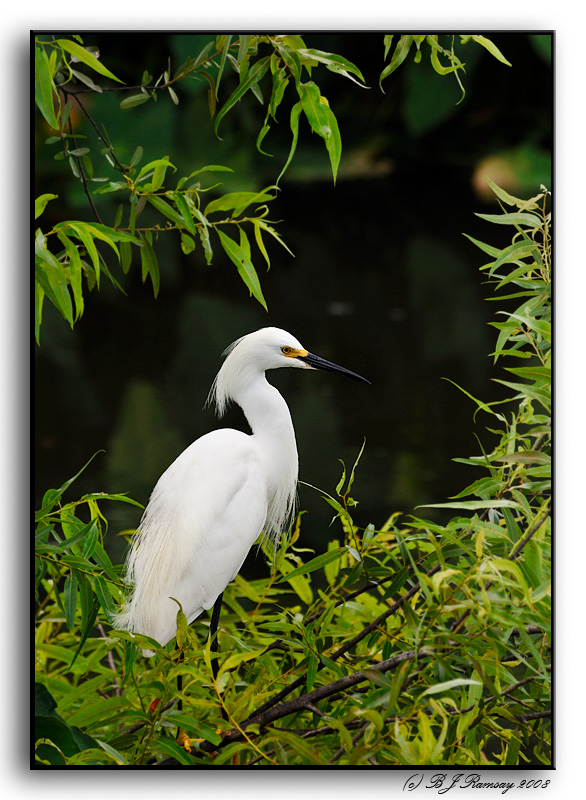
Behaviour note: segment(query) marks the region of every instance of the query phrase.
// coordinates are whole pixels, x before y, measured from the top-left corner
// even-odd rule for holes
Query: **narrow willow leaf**
[[[302,106],[303,111],[311,127],[320,137],[325,138],[331,135],[331,130],[329,126],[329,121],[325,109],[328,107],[321,103],[321,96],[319,88],[314,82],[310,82],[299,84],[298,91]]]
[[[221,50],[221,57],[216,81],[215,94],[216,101],[218,98],[218,93],[221,77],[222,76],[226,60],[233,34],[218,36],[216,42],[217,47]]]
[[[138,145],[134,151],[133,155],[132,155],[130,163],[130,167],[136,167],[141,160],[144,154],[144,150],[142,146]]]
[[[467,238],[484,252],[491,256],[491,257],[495,258],[499,255],[501,251],[495,247],[484,243],[477,240],[467,234],[462,234]]]
[[[112,597],[105,579],[99,575],[94,575],[93,580],[94,590],[102,608],[108,617],[112,616],[115,612],[115,609]]]
[[[290,117],[290,125],[293,135],[290,151],[286,162],[277,179],[276,184],[277,185],[286,171],[292,159],[296,149],[299,131],[299,119],[302,109],[302,104],[300,100],[292,107]]]
[[[339,55],[318,50],[312,49],[301,49],[296,52],[302,57],[305,56],[315,60],[324,64],[330,69],[343,75],[353,80],[351,74],[355,75],[363,82],[353,81],[365,88],[365,80],[359,68],[351,62]]]
[[[283,42],[284,43],[277,43],[278,50],[281,57],[293,76],[296,87],[299,83],[302,75],[302,67],[300,59],[295,50],[293,49]]]
[[[403,63],[406,58],[413,43],[413,35],[409,35],[402,35],[397,44],[390,62],[383,70],[379,78],[379,85],[381,85],[384,78],[388,77],[393,72]]]
[[[43,302],[45,294],[38,281],[35,281],[35,338],[36,342],[40,347],[40,330],[42,322],[42,316]]]
[[[44,211],[47,204],[52,200],[58,198],[58,195],[54,194],[47,194],[49,193],[38,196],[35,200],[35,219],[37,219]]]
[[[59,122],[54,110],[54,97],[58,98],[55,88],[47,54],[44,49],[35,46],[35,102],[46,121],[52,129],[59,129]]]
[[[258,223],[258,219],[252,219],[253,224],[255,239],[260,250],[264,257],[267,264],[267,269],[270,268],[270,259],[262,238],[262,228]]]
[[[218,678],[224,673],[243,663],[257,658],[264,653],[266,648],[263,648],[245,652],[233,653],[226,658],[219,668],[218,674]]]
[[[513,212],[515,213],[495,214],[486,214],[476,213],[475,215],[486,221],[498,224],[521,226],[532,228],[532,229],[540,227],[541,223],[540,218],[533,214],[527,213]]]
[[[238,52],[237,59],[240,64],[243,60],[247,54],[252,38],[251,34],[240,34],[239,37]]]
[[[145,103],[151,99],[151,96],[149,94],[139,93],[141,94],[132,95],[125,98],[120,102],[120,108],[125,110],[131,108],[141,105]]]
[[[71,73],[79,80],[84,84],[94,91],[98,93],[102,93],[103,92],[102,88],[98,85],[87,75],[75,69],[71,68]]]
[[[109,70],[92,54],[85,48],[75,42],[64,39],[58,39],[55,43],[68,52],[80,61],[84,63],[98,73],[115,81],[120,83],[124,83],[119,79]]]
[[[482,686],[482,682],[477,680],[461,678],[443,682],[430,687],[421,693],[420,697],[450,690],[457,687],[474,685],[478,686]]]
[[[176,167],[168,160],[168,156],[160,159],[153,160],[142,167],[136,180],[136,183],[151,176],[148,174],[152,172],[154,177],[156,171],[158,170],[157,175],[160,180],[161,173],[164,176],[166,169],[170,167],[176,172]]]
[[[231,108],[243,97],[245,93],[260,81],[269,68],[270,56],[266,56],[253,64],[249,70],[246,78],[233,92],[217,114],[214,126],[214,130],[216,134],[221,121]]]
[[[508,66],[513,66],[503,55],[496,45],[489,39],[481,35],[472,35],[471,38],[476,42],[484,47],[496,58],[502,63]]]
[[[261,192],[237,192],[229,193],[215,200],[213,200],[205,207],[204,214],[207,216],[215,211],[233,210],[232,216],[239,216],[250,205],[254,203],[263,203],[274,199],[274,195],[265,190]]]
[[[185,227],[187,224],[171,205],[161,197],[156,195],[146,195],[147,201],[176,225],[180,227]]]
[[[518,508],[519,504],[515,501],[501,499],[503,500],[492,500],[464,501],[447,503],[431,504],[424,504],[416,507],[419,508],[448,508],[468,510],[481,510],[494,508],[495,509],[508,507],[511,508]]]
[[[320,98],[326,105],[326,112],[329,126],[332,134],[325,139],[326,145],[330,158],[333,176],[333,182],[336,183],[338,168],[341,157],[342,145],[337,119],[324,98]]]
[[[100,602],[92,593],[93,601],[92,605],[87,615],[87,621],[85,627],[82,628],[79,644],[71,662],[70,667],[72,667],[82,650],[85,643],[93,628],[100,606]]]
[[[271,225],[268,224],[265,220],[260,218],[255,218],[254,223],[267,232],[281,244],[287,251],[290,255],[294,257],[294,254],[284,242]]]
[[[210,224],[208,220],[195,205],[193,209],[194,216],[202,223],[198,231],[201,242],[205,253],[206,261],[208,265],[212,263],[213,253],[209,233]]]
[[[269,102],[267,114],[267,120],[269,116],[276,120],[276,113],[279,106],[283,99],[286,88],[289,83],[289,79],[286,74],[284,68],[280,68],[273,74],[273,83],[271,95]]]
[[[435,72],[440,75],[446,75],[459,69],[463,66],[459,60],[455,57],[453,53],[448,53],[442,49],[443,54],[450,58],[451,63],[449,67],[442,64],[439,58],[439,45],[434,37],[429,37],[428,40],[431,46],[431,63]]]
[[[179,192],[174,192],[172,196],[183,221],[188,230],[195,236],[197,236],[197,230],[187,202],[183,195]]]
[[[145,233],[142,237],[143,246],[141,250],[142,280],[145,281],[147,275],[150,277],[153,287],[154,296],[157,297],[160,286],[160,274],[157,259],[149,236]]]
[[[303,111],[313,130],[324,139],[330,159],[334,181],[335,184],[342,148],[340,134],[336,118],[329,106],[327,99],[320,94],[319,87],[313,82],[299,84],[298,89]]]
[[[223,249],[236,266],[241,277],[250,292],[264,308],[268,311],[267,305],[263,295],[257,273],[242,247],[221,231],[217,230]]]
[[[339,560],[347,551],[346,547],[339,547],[314,558],[308,562],[286,574],[278,583],[281,583],[299,575],[306,574],[314,571],[320,569],[331,562]]]
[[[77,601],[78,587],[77,580],[73,574],[68,574],[65,580],[64,587],[64,595],[65,617],[68,630],[72,631],[74,627]]]
[[[263,140],[269,131],[271,127],[266,123],[262,128],[257,138],[256,143],[256,148],[260,153],[269,157],[273,156],[262,149],[261,146]]]
[[[82,277],[83,269],[77,246],[67,237],[60,233],[60,238],[63,237],[69,259],[69,280],[73,293],[76,311],[75,321],[77,321],[82,314],[84,309],[84,303],[82,291]]]
[[[52,254],[48,251],[42,251],[35,264],[40,268],[36,273],[37,279],[41,280],[43,290],[72,328],[74,323],[72,300],[62,266]]]
[[[94,269],[96,284],[99,289],[100,281],[100,258],[90,230],[85,223],[77,222],[79,223],[69,223],[65,229],[73,235],[80,239],[84,246],[92,262]]]

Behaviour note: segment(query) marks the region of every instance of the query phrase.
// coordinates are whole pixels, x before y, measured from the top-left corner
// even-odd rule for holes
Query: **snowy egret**
[[[298,458],[294,430],[288,406],[279,391],[266,380],[265,370],[286,367],[328,370],[365,383],[370,382],[360,376],[308,352],[295,337],[280,328],[267,327],[240,338],[225,351],[226,358],[211,388],[208,402],[214,402],[220,417],[232,401],[242,408],[252,430],[251,435],[232,429],[220,429],[204,435],[188,447],[161,476],[151,495],[127,559],[127,581],[131,588],[130,596],[115,622],[117,627],[151,637],[163,645],[176,636],[177,600],[190,624],[204,611],[214,606],[210,634],[214,640],[223,591],[240,569],[250,549],[263,530],[268,537],[277,538],[289,522],[294,510],[298,470]]]

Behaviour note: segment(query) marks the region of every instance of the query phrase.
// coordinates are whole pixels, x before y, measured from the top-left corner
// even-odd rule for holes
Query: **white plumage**
[[[175,460],[157,482],[141,521],[127,560],[127,581],[131,587],[130,597],[115,621],[116,627],[147,635],[164,645],[176,635],[177,599],[190,623],[211,607],[227,585],[236,576],[250,549],[262,531],[275,539],[288,524],[294,511],[298,468],[298,459],[293,425],[287,404],[279,392],[266,380],[265,370],[282,367],[317,368],[334,371],[365,382],[363,378],[307,352],[291,334],[277,328],[264,328],[239,339],[225,351],[227,356],[213,384],[209,398],[221,416],[230,402],[236,402],[243,410],[252,430],[251,435],[230,429],[217,430],[198,439]]]

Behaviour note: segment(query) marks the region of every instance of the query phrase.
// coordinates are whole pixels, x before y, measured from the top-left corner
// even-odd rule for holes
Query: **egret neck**
[[[266,380],[264,373],[257,373],[233,399],[242,409],[251,428],[254,439],[258,444],[267,485],[267,499],[269,507],[267,518],[268,527],[275,534],[274,524],[286,520],[294,504],[298,473],[298,457],[294,429],[288,405],[278,390]]]

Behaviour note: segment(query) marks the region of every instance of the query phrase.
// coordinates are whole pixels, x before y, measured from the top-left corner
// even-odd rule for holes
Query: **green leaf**
[[[339,547],[316,557],[299,567],[294,569],[276,583],[282,583],[288,581],[289,579],[298,575],[306,574],[322,568],[327,564],[340,559],[347,551],[346,547]]]
[[[518,508],[519,504],[515,501],[503,499],[499,500],[460,501],[455,503],[422,504],[416,508],[446,508],[470,510],[477,510],[503,508],[507,507],[512,508]]]
[[[135,182],[136,183],[150,176],[149,173],[153,172],[153,191],[156,191],[162,184],[162,180],[167,168],[171,167],[176,172],[176,167],[168,160],[168,156],[160,159],[153,160],[142,167],[138,176]],[[159,184],[155,187],[155,182]]]
[[[149,94],[141,93],[139,94],[131,95],[121,100],[120,104],[120,108],[125,110],[131,108],[142,105],[152,98]]]
[[[180,227],[186,227],[187,225],[186,221],[176,212],[168,202],[161,197],[156,195],[145,195],[148,202],[169,219],[176,225]],[[173,199],[175,200],[175,195]]]
[[[472,40],[473,40],[484,47],[496,58],[502,63],[508,66],[512,66],[510,62],[506,59],[496,45],[489,39],[481,35],[471,35]]]
[[[49,193],[38,196],[35,200],[35,219],[37,219],[44,211],[47,204],[52,200],[58,198],[58,195],[54,194],[47,194]]]
[[[324,64],[332,71],[347,77],[364,88],[369,88],[365,86],[365,80],[359,68],[351,62],[339,55],[318,50],[312,49],[299,49],[297,52],[300,57],[308,57]],[[360,78],[361,83],[352,79],[352,74]]]
[[[245,284],[248,288],[252,296],[268,311],[268,308],[261,289],[257,273],[246,253],[237,243],[221,231],[217,230],[223,249],[236,266],[241,277]]]
[[[292,73],[296,86],[298,85],[301,79],[302,71],[301,61],[296,51],[283,42],[277,42],[277,49],[283,61]]]
[[[277,185],[290,164],[296,149],[298,139],[299,127],[299,119],[302,109],[302,104],[300,100],[292,107],[290,115],[290,125],[293,135],[290,151],[286,162],[277,179],[276,183]]]
[[[35,280],[35,338],[36,342],[40,347],[40,330],[42,322],[42,311],[44,298],[45,294],[39,282]]]
[[[303,111],[313,130],[324,139],[330,159],[334,182],[336,181],[338,167],[341,156],[342,143],[336,118],[329,106],[327,99],[320,94],[319,87],[313,82],[299,84],[298,89]]]
[[[421,693],[420,697],[423,697],[427,695],[436,694],[440,692],[448,691],[456,687],[472,685],[483,686],[482,682],[477,680],[460,678],[461,679],[455,679],[440,683],[430,687]]]
[[[229,670],[234,668],[242,663],[256,659],[265,652],[266,647],[250,651],[240,652],[230,654],[223,662],[219,668],[218,677]]]
[[[77,580],[73,574],[69,574],[65,579],[64,590],[64,600],[66,623],[68,630],[72,631],[74,627],[78,590]]]
[[[41,283],[43,290],[72,328],[74,323],[72,301],[63,267],[49,251],[40,249],[35,260],[36,268],[36,277]]]
[[[58,237],[64,244],[69,261],[69,282],[73,291],[76,313],[75,320],[77,321],[83,312],[84,306],[82,291],[82,274],[83,270],[77,246],[63,233],[59,231]]]
[[[197,236],[197,229],[195,224],[187,202],[184,196],[179,192],[174,192],[172,195],[174,201],[181,216],[182,221],[189,231],[195,236]]]
[[[221,77],[222,76],[225,64],[233,34],[221,35],[216,38],[216,45],[219,50],[221,50],[221,56],[220,63],[216,79],[215,98],[218,99],[218,94]]]
[[[260,218],[256,218],[254,221],[255,225],[261,228],[268,233],[280,243],[287,251],[290,255],[294,257],[293,253],[287,246],[271,225],[270,225],[264,220]]]
[[[486,221],[497,224],[511,225],[528,227],[533,229],[541,226],[541,221],[539,217],[533,214],[514,212],[513,213],[495,214],[486,214],[476,213],[475,215]]]
[[[144,283],[147,276],[150,276],[153,287],[154,296],[157,297],[160,286],[160,276],[157,258],[151,242],[150,236],[147,231],[141,236],[143,243],[141,251],[142,278]]]
[[[100,62],[97,58],[81,45],[66,39],[58,39],[55,43],[68,52],[80,61],[84,63],[98,73],[115,81],[120,83],[124,83],[119,79]]]
[[[379,83],[382,89],[382,81],[391,74],[403,63],[406,58],[413,43],[413,35],[408,35],[406,34],[401,36],[396,46],[389,64],[385,67],[380,76]]]
[[[228,193],[219,198],[211,201],[205,208],[204,213],[206,216],[216,211],[233,210],[232,216],[239,216],[250,205],[254,203],[261,203],[275,199],[274,195],[265,190],[260,192],[251,192],[247,191]]]
[[[54,129],[59,129],[59,121],[55,113],[54,104],[54,98],[58,98],[54,84],[48,57],[44,49],[35,46],[35,102],[48,124]]]
[[[238,86],[225,103],[217,115],[214,126],[214,131],[216,134],[220,123],[224,117],[236,104],[244,95],[247,91],[256,85],[263,77],[269,68],[270,56],[266,56],[253,64],[249,70],[246,79]]]

